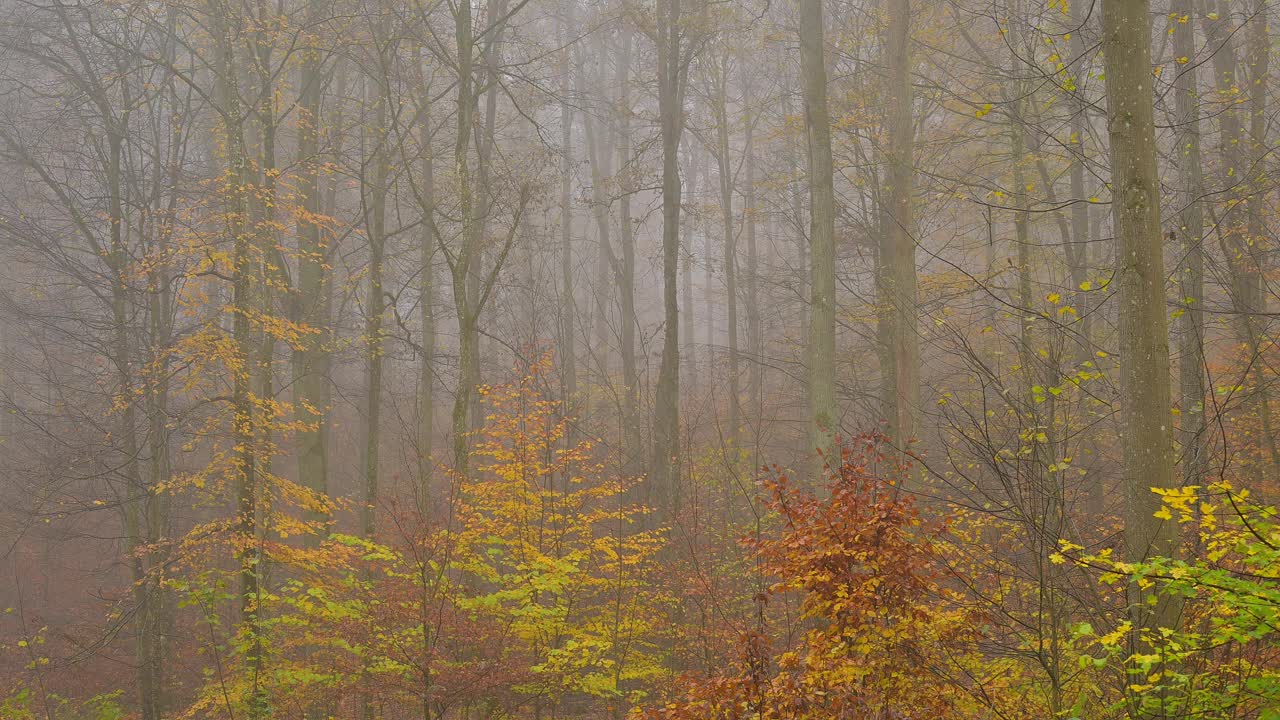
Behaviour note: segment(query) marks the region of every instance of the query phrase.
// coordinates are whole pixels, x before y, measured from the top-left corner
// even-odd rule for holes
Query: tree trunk
[[[681,308],[682,324],[682,355],[685,377],[691,393],[696,393],[698,389],[698,380],[696,364],[697,356],[695,344],[695,320],[696,316],[694,297],[694,233],[695,222],[693,213],[685,213],[682,217],[682,250],[681,254],[682,298]],[[687,183],[687,196],[697,197],[699,177],[696,149],[691,148],[687,157],[688,178]]]
[[[1124,482],[1126,506],[1124,530],[1127,559],[1137,562],[1155,556],[1173,556],[1176,552],[1176,524],[1153,517],[1161,502],[1149,489],[1176,487],[1173,462],[1170,376],[1164,284],[1165,279],[1153,110],[1153,81],[1150,44],[1150,17],[1148,0],[1103,0],[1103,37],[1114,208],[1119,242],[1116,273],[1119,283],[1121,389],[1123,409]],[[1136,585],[1130,586],[1135,628],[1171,625],[1174,619],[1172,603],[1161,602],[1154,612],[1148,612]]]
[[[1203,207],[1204,187],[1200,134],[1198,64],[1196,59],[1194,25],[1189,23],[1174,30],[1173,43],[1174,58],[1188,58],[1174,82],[1178,153],[1174,156],[1178,166],[1180,216],[1178,235],[1183,266],[1178,274],[1182,315],[1180,319],[1179,402],[1183,485],[1203,486],[1207,469],[1207,449],[1205,441],[1205,408],[1206,372],[1204,348],[1204,218]],[[1194,0],[1177,0],[1172,11],[1189,16],[1195,12]]]
[[[326,443],[327,391],[328,378],[321,368],[329,337],[329,321],[325,296],[327,268],[321,182],[320,133],[322,121],[322,88],[320,48],[312,47],[302,54],[303,60],[300,76],[298,151],[298,192],[304,212],[299,215],[296,228],[298,240],[298,288],[291,311],[293,321],[307,327],[311,332],[304,334],[292,352],[295,416],[303,426],[298,432],[298,473],[300,484],[317,494],[327,495],[329,491]],[[319,3],[308,3],[308,14],[312,22],[319,22]],[[323,518],[312,515],[310,519],[318,521]]]
[[[618,169],[621,176],[619,211],[620,248],[622,271],[618,291],[620,299],[621,331],[621,347],[624,389],[624,434],[628,436],[626,470],[631,474],[638,472],[641,455],[638,374],[636,362],[635,259],[634,229],[631,211],[632,171],[630,119],[632,113],[629,78],[633,39],[630,31],[622,30],[622,49],[617,68],[617,82],[619,90],[618,125]]]
[[[752,83],[748,58],[744,55],[739,58],[743,91],[744,147],[744,198],[743,217],[746,246],[746,275],[745,279],[748,370],[748,387],[749,419],[757,429],[763,415],[762,371],[764,360],[764,340],[759,302],[759,267],[756,228],[756,204],[754,130],[755,120],[752,99]]]
[[[369,276],[365,311],[366,375],[364,465],[364,502],[361,513],[363,534],[366,539],[374,539],[376,532],[376,513],[380,479],[379,469],[380,430],[383,372],[384,259],[386,235],[386,209],[389,160],[387,154],[389,133],[387,87],[385,50],[378,54],[382,63],[378,76],[365,78],[369,89],[366,102],[374,107],[371,132],[367,132],[366,147],[371,147],[370,168],[365,169],[368,191],[365,222],[369,249]],[[386,43],[385,34],[378,41]]]
[[[835,299],[834,190],[829,114],[827,104],[827,78],[824,55],[822,0],[800,0],[800,48],[806,124],[809,152],[811,302],[809,335],[810,449],[830,454],[834,435],[838,431],[834,371]]]
[[[916,322],[916,301],[915,246],[911,204],[912,190],[914,133],[910,74],[910,0],[890,2],[886,48],[889,73],[889,96],[888,109],[890,202],[881,235],[879,291],[881,308],[880,331],[885,366],[882,370],[882,399],[890,442],[904,456],[918,431],[916,420],[920,399],[920,361]]]
[[[1218,111],[1220,151],[1223,163],[1223,181],[1229,204],[1215,224],[1230,275],[1230,293],[1235,319],[1237,338],[1248,354],[1244,361],[1251,369],[1246,371],[1247,407],[1256,414],[1263,429],[1265,447],[1256,448],[1259,453],[1267,452],[1266,462],[1274,465],[1278,461],[1271,424],[1268,394],[1262,373],[1265,363],[1257,361],[1262,342],[1260,316],[1265,309],[1262,250],[1259,243],[1252,241],[1251,234],[1256,228],[1252,222],[1252,200],[1244,200],[1249,191],[1249,169],[1251,162],[1247,148],[1249,143],[1236,100],[1242,82],[1234,35],[1225,26],[1230,15],[1228,3],[1208,0],[1207,6],[1217,10],[1218,20],[1205,15],[1204,24],[1209,44],[1213,49],[1212,62],[1218,90],[1226,105]],[[1245,468],[1252,485],[1256,488],[1264,478],[1263,462],[1260,458]],[[1258,88],[1261,92],[1255,93],[1265,106],[1265,88]],[[1253,110],[1253,96],[1248,107]]]
[[[563,390],[565,407],[571,410],[576,402],[578,390],[576,350],[576,304],[574,295],[571,184],[573,166],[572,149],[572,134],[573,112],[569,104],[571,81],[568,42],[569,30],[561,22],[560,33],[565,49],[561,51],[562,59],[560,64],[561,82],[561,157],[560,210],[561,254],[560,259],[561,281],[561,313],[560,360],[563,371]],[[570,445],[575,444],[570,436]]]
[[[434,266],[436,244],[434,203],[435,195],[433,142],[428,104],[430,96],[427,84],[422,82],[420,92],[423,105],[418,117],[423,182],[419,192],[420,213],[423,219],[419,273],[419,314],[422,338],[419,356],[417,450],[418,466],[417,479],[417,505],[420,516],[425,520],[431,517],[433,458],[435,399],[435,354],[436,344]]]
[[[683,93],[687,67],[682,58],[681,0],[658,0],[657,19],[657,41],[659,84],[659,106],[663,164],[662,175],[663,231],[662,235],[664,324],[662,353],[655,400],[654,445],[651,469],[651,481],[657,494],[660,520],[671,520],[679,510],[680,438],[679,425],[680,369],[678,282],[681,185],[679,174],[679,150],[683,124]]]
[[[1086,289],[1089,278],[1089,250],[1092,240],[1097,237],[1091,231],[1091,203],[1087,201],[1086,175],[1088,158],[1086,141],[1089,131],[1089,114],[1091,106],[1085,99],[1079,102],[1072,119],[1072,141],[1067,144],[1072,154],[1069,179],[1072,204],[1070,220],[1070,239],[1065,253],[1071,285],[1071,306],[1077,310],[1080,318],[1075,357],[1075,363],[1083,368],[1085,363],[1093,363],[1093,304]],[[1085,504],[1088,515],[1096,520],[1101,517],[1105,509],[1104,473],[1095,472],[1090,474],[1087,484]],[[1077,3],[1070,6],[1073,23],[1081,27],[1071,39],[1072,54],[1082,62],[1088,51],[1084,38],[1085,11]],[[1096,443],[1086,442],[1086,451],[1096,451]]]
[[[737,262],[736,236],[733,203],[734,189],[733,166],[730,150],[726,95],[729,71],[729,60],[726,55],[720,59],[720,66],[717,70],[715,107],[716,129],[716,158],[718,167],[721,215],[723,235],[723,256],[726,299],[726,314],[728,369],[728,401],[729,410],[727,444],[727,452],[737,453],[740,445],[741,401],[739,365]]]

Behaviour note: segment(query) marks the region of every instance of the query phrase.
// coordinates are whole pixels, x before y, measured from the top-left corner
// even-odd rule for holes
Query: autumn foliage
[[[394,506],[382,510],[393,529],[373,540],[337,532],[270,553],[279,587],[262,597],[263,634],[270,676],[261,680],[279,715],[294,716],[316,707],[336,712],[364,705],[386,718],[413,707],[416,717],[443,717],[477,708],[506,716],[531,708],[574,702],[582,706],[617,707],[640,699],[640,690],[664,673],[655,633],[655,611],[663,599],[651,581],[664,534],[647,523],[648,509],[627,502],[627,490],[635,480],[613,476],[595,456],[591,441],[568,442],[569,418],[538,390],[550,365],[541,362],[514,383],[482,389],[488,413],[474,440],[472,472],[466,476],[450,474],[448,496],[438,518]],[[233,632],[205,650],[229,657],[184,714],[192,718],[235,712],[252,681],[244,644]],[[182,588],[201,606],[218,604],[208,582]]]
[[[771,585],[758,598],[758,627],[739,638],[736,660],[724,672],[690,680],[689,691],[645,715],[653,719],[736,718],[783,719],[865,717],[943,717],[955,712],[959,699],[955,687],[943,681],[946,671],[974,640],[973,617],[951,604],[951,595],[939,582],[937,527],[922,521],[914,497],[874,473],[873,463],[883,460],[878,437],[863,437],[840,450],[839,466],[817,490],[801,486],[773,467],[765,483],[767,508],[776,514],[776,525],[743,540]],[[801,617],[791,633],[780,633],[767,609],[770,601],[788,593],[800,596]]]

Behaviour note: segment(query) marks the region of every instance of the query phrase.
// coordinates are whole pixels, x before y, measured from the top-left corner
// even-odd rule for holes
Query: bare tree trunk
[[[594,295],[595,311],[593,315],[594,335],[592,353],[599,357],[598,367],[601,387],[607,387],[611,384],[609,352],[607,346],[611,304],[611,291],[620,290],[624,282],[624,272],[613,246],[610,206],[610,199],[606,191],[606,184],[613,175],[613,138],[608,123],[598,127],[591,113],[583,113],[583,121],[587,159],[591,174],[592,192],[591,200],[592,214],[597,235],[597,283]],[[574,72],[574,86],[579,98],[589,97],[598,87],[598,81],[588,86],[584,53],[580,47],[575,47]],[[619,410],[622,418],[624,448],[633,441],[633,428],[628,420],[626,391],[624,387],[624,396]],[[605,403],[605,393],[600,393],[599,405]],[[612,278],[612,284],[605,282],[605,278]],[[627,323],[627,318],[620,318],[623,324]]]
[[[728,66],[730,62],[727,55],[722,56],[716,79],[716,97],[713,101],[716,109],[716,159],[721,197],[721,223],[724,234],[724,326],[727,330],[728,346],[728,451],[739,452],[742,417],[742,393],[739,381],[739,343],[737,339],[737,243],[737,234],[733,220],[733,166],[728,139],[728,112],[726,96],[728,92]]]
[[[1093,362],[1093,305],[1086,290],[1088,281],[1090,243],[1098,237],[1091,233],[1091,203],[1087,202],[1086,175],[1088,156],[1086,140],[1089,133],[1089,103],[1081,102],[1074,112],[1071,125],[1073,141],[1067,144],[1072,155],[1069,178],[1072,204],[1070,220],[1070,237],[1065,253],[1071,285],[1071,304],[1079,313],[1080,318],[1075,357],[1076,365]],[[1105,510],[1104,474],[1092,472],[1087,480],[1086,511],[1094,519],[1100,518]],[[1085,12],[1077,2],[1070,7],[1072,21],[1081,27],[1070,40],[1073,55],[1082,63],[1088,51],[1084,38]],[[1085,449],[1095,447],[1091,442]]]
[[[808,303],[810,267],[808,234],[805,230],[806,226],[804,208],[800,186],[800,169],[796,141],[787,141],[786,146],[786,158],[789,178],[787,195],[789,203],[795,242],[795,271],[796,285],[794,290],[797,322],[797,354],[794,358],[802,363],[807,350],[807,341],[810,331],[810,316]],[[809,382],[806,378],[800,382],[800,389],[803,399],[803,406],[807,413],[811,405],[811,395]],[[792,111],[791,94],[786,92],[783,97],[783,113],[789,117]],[[811,423],[806,423],[803,431],[805,444],[812,440]],[[806,453],[813,449],[807,448]]]
[[[468,286],[473,282],[472,263],[480,261],[474,256],[479,252],[480,230],[477,225],[470,159],[470,142],[476,109],[474,66],[474,43],[470,3],[459,3],[454,11],[457,58],[457,119],[454,161],[457,178],[462,237],[457,259],[451,266],[454,303],[458,326],[459,349],[458,378],[452,413],[453,459],[455,470],[463,475],[467,473],[469,457],[469,416],[473,395],[479,380],[477,319]]]
[[[809,154],[811,296],[809,341],[810,447],[824,453],[829,453],[838,427],[834,372],[835,303],[834,189],[829,116],[827,104],[827,78],[824,55],[822,0],[800,0],[800,48]]]
[[[576,348],[576,304],[574,295],[571,184],[573,163],[572,154],[572,134],[573,112],[569,105],[571,81],[568,47],[562,51],[562,59],[560,63],[561,81],[561,152],[560,215],[561,247],[560,265],[561,275],[561,313],[560,360],[563,370],[563,388],[565,407],[572,408],[576,402],[578,391]],[[562,20],[560,31],[563,44],[568,45],[569,31]]]
[[[682,217],[682,250],[681,255],[682,299],[681,307],[683,344],[682,357],[685,375],[690,391],[696,393],[698,388],[697,361],[695,330],[694,276],[693,271],[695,249],[693,244],[695,222],[693,213],[685,213]],[[696,197],[699,179],[696,149],[691,148],[687,159],[688,175],[686,197]]]
[[[113,337],[113,362],[117,372],[117,394],[124,404],[119,423],[119,434],[124,456],[121,469],[127,484],[127,498],[124,509],[126,534],[130,548],[130,565],[137,616],[136,627],[136,645],[138,688],[141,714],[144,720],[156,720],[160,717],[158,663],[162,660],[154,654],[153,635],[157,629],[154,622],[156,595],[146,562],[147,505],[150,493],[144,485],[138,462],[140,448],[133,376],[134,352],[129,336],[127,269],[126,264],[128,255],[123,236],[123,226],[126,221],[121,192],[121,165],[123,136],[107,117],[108,124],[107,190],[110,207],[110,248],[107,261],[111,274],[111,302]]]
[[[368,195],[364,202],[369,252],[369,262],[365,333],[366,353],[366,394],[364,452],[364,501],[361,514],[363,535],[372,540],[376,534],[376,520],[380,478],[379,468],[380,428],[384,363],[383,318],[385,309],[384,288],[384,260],[386,236],[386,206],[388,190],[389,159],[387,154],[389,138],[388,117],[388,58],[386,48],[380,48],[378,55],[380,65],[377,76],[366,77],[366,103],[374,108],[372,126],[366,128],[366,147],[372,150],[364,173],[369,180],[362,185],[367,188]],[[376,40],[380,45],[388,43],[385,32]]]
[[[655,400],[654,445],[651,469],[651,480],[658,496],[662,519],[671,519],[679,509],[680,444],[679,413],[680,387],[679,309],[678,298],[679,236],[681,185],[679,174],[679,148],[683,125],[683,99],[687,65],[683,60],[681,0],[657,0],[657,39],[659,86],[659,108],[663,159],[662,182],[663,224],[663,288],[664,322],[663,347]]]
[[[744,228],[746,244],[746,299],[747,352],[749,357],[748,384],[747,396],[750,407],[749,415],[758,435],[758,427],[763,414],[762,370],[764,359],[764,341],[759,301],[759,269],[757,237],[754,130],[755,122],[750,69],[747,57],[743,55],[739,60],[743,92],[744,140]]]
[[[1250,158],[1247,149],[1246,131],[1234,100],[1227,100],[1227,106],[1218,110],[1220,150],[1224,167],[1224,188],[1232,202],[1217,220],[1215,226],[1230,275],[1230,291],[1238,340],[1249,354],[1245,362],[1253,368],[1246,373],[1248,407],[1255,412],[1263,428],[1265,448],[1261,447],[1257,451],[1267,453],[1266,462],[1274,464],[1278,461],[1271,423],[1268,394],[1262,372],[1265,364],[1257,361],[1262,342],[1260,320],[1264,308],[1262,248],[1249,237],[1256,228],[1252,223],[1251,202],[1242,200],[1248,194]],[[1213,47],[1212,64],[1219,93],[1226,98],[1232,98],[1240,92],[1241,77],[1234,34],[1227,33],[1226,20],[1230,16],[1228,3],[1208,0],[1205,6],[1216,9],[1219,20],[1205,16],[1204,25],[1209,44]],[[1254,461],[1246,469],[1252,485],[1256,488],[1264,478],[1263,461]],[[1262,102],[1265,106],[1265,88],[1259,88]],[[1241,219],[1241,209],[1245,210],[1245,218]]]
[[[432,453],[434,440],[436,327],[434,309],[435,296],[434,265],[436,245],[435,240],[435,206],[434,153],[429,110],[429,87],[424,80],[419,93],[423,104],[418,116],[422,173],[423,180],[419,193],[420,212],[423,219],[419,272],[419,314],[422,338],[419,356],[417,450],[418,463],[417,484],[417,505],[420,516],[425,520],[431,517],[433,465]]]
[[[232,31],[227,25],[234,16],[224,6],[214,5],[219,58],[219,88],[226,119],[228,167],[237,184],[227,199],[228,234],[232,242],[232,341],[239,367],[233,371],[232,422],[237,458],[236,480],[237,496],[236,500],[240,599],[239,622],[246,639],[244,659],[250,681],[244,698],[250,720],[259,720],[267,716],[267,703],[261,680],[263,669],[262,631],[259,614],[260,594],[259,575],[262,557],[259,535],[259,463],[253,387],[256,342],[249,318],[255,310],[253,285],[261,280],[256,269],[256,254],[250,223],[248,194],[257,182],[250,170],[242,129],[244,116],[240,101]]]
[[[1272,41],[1268,25],[1268,1],[1255,0],[1247,38],[1246,53],[1249,82],[1249,163],[1252,175],[1244,180],[1249,183],[1247,207],[1247,246],[1253,254],[1255,272],[1251,311],[1258,313],[1252,317],[1253,354],[1262,354],[1264,342],[1268,346],[1266,322],[1267,317],[1266,254],[1263,248],[1268,237],[1266,222],[1268,179],[1265,160],[1271,151],[1266,135],[1268,124],[1268,79]],[[1268,384],[1264,374],[1265,363],[1259,360],[1255,365],[1254,387],[1266,457],[1265,476],[1272,479],[1280,468],[1280,452],[1272,417]]]
[[[1183,267],[1179,273],[1179,295],[1184,305],[1180,325],[1179,398],[1183,485],[1203,486],[1208,459],[1205,438],[1205,409],[1206,373],[1204,347],[1204,220],[1203,207],[1204,187],[1198,102],[1198,63],[1195,59],[1195,33],[1193,23],[1175,29],[1173,37],[1173,55],[1190,59],[1180,70],[1175,80],[1175,111],[1179,130],[1177,146],[1181,151],[1175,155],[1179,172],[1179,199],[1182,209],[1179,219]],[[1194,0],[1177,0],[1172,11],[1189,16],[1194,12]]]
[[[622,49],[617,68],[617,82],[619,90],[618,127],[618,168],[621,175],[619,211],[620,247],[622,271],[618,291],[620,298],[621,330],[621,350],[623,367],[624,397],[624,420],[625,434],[632,437],[640,436],[638,372],[636,362],[635,251],[634,229],[631,211],[632,171],[630,118],[632,113],[629,77],[632,51],[633,37],[629,31],[623,30]],[[639,440],[631,440],[627,450],[627,471],[635,474],[641,457]]]
[[[727,450],[735,454],[740,448],[741,399],[739,364],[737,261],[737,237],[735,229],[733,200],[734,190],[733,166],[730,151],[727,109],[728,57],[722,55],[717,73],[714,103],[716,131],[716,157],[719,181],[721,218],[723,234],[723,256],[726,299],[726,312],[729,410]]]
[[[1149,489],[1175,487],[1170,378],[1164,284],[1165,280],[1154,125],[1149,6],[1147,0],[1103,0],[1103,44],[1108,106],[1113,195],[1119,245],[1117,260],[1121,322],[1119,338],[1124,432],[1125,541],[1127,558],[1131,561],[1176,554],[1176,524],[1153,517],[1161,503]],[[1135,628],[1173,625],[1172,603],[1162,601],[1154,613],[1146,611],[1138,587],[1131,586]]]
[[[306,326],[311,332],[304,334],[292,352],[295,416],[304,425],[298,432],[298,474],[301,485],[324,496],[329,492],[326,443],[327,391],[328,378],[322,367],[322,359],[328,351],[329,325],[325,295],[327,268],[326,257],[327,253],[322,216],[324,211],[321,183],[320,130],[322,123],[322,65],[320,48],[312,47],[302,54],[303,60],[300,76],[298,157],[299,161],[298,190],[304,212],[298,216],[297,227],[298,247],[298,288],[291,311],[293,321]],[[321,6],[312,1],[308,6],[309,22],[318,22]]]
[[[913,156],[914,134],[912,101],[913,95],[909,72],[910,56],[910,0],[890,2],[886,48],[889,72],[889,96],[888,109],[890,202],[881,237],[879,290],[881,310],[880,330],[885,366],[882,371],[884,415],[888,423],[888,435],[895,448],[904,455],[918,431],[916,420],[920,399],[920,358],[916,325],[916,297],[915,250],[912,214]]]

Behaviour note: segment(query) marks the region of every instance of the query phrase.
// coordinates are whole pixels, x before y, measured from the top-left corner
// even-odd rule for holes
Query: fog
[[[1274,495],[1280,466],[1275,405],[1276,41],[1272,0],[398,0],[0,1],[0,719],[353,718],[971,718],[1270,717],[1279,701]]]

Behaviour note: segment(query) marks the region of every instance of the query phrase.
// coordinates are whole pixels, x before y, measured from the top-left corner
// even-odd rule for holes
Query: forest
[[[0,720],[1280,720],[1280,0],[0,0]]]

